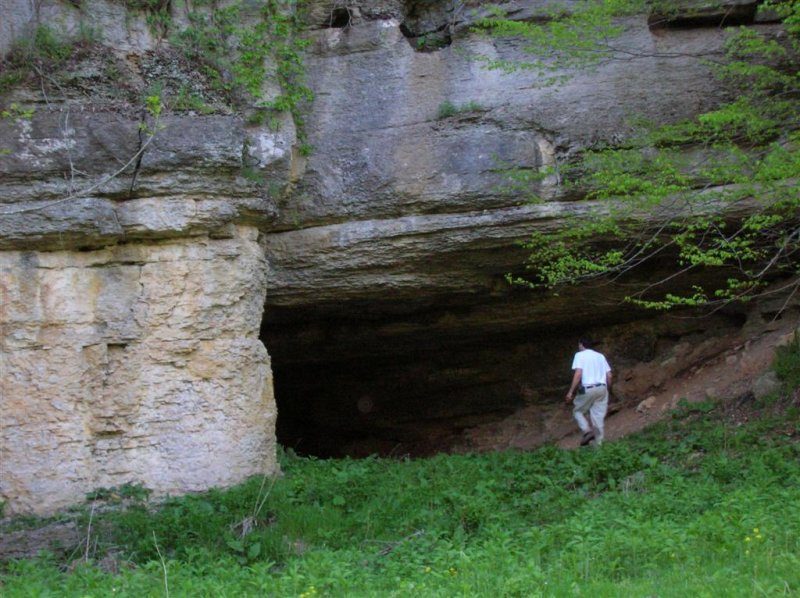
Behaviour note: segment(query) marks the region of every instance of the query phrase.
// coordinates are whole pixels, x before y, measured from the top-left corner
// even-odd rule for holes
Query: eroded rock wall
[[[295,134],[290,116],[277,114],[280,129],[248,121],[224,102],[192,65],[148,24],[147,16],[113,0],[19,2],[1,0],[0,52],[31,43],[37,27],[44,27],[60,41],[83,36],[55,71],[34,61],[17,72],[0,91],[0,182],[0,496],[8,513],[45,513],[79,502],[93,489],[139,483],[161,496],[236,484],[251,475],[276,473],[275,434],[276,411],[270,358],[259,336],[266,291],[266,263],[262,231],[274,217],[275,205],[264,189],[267,182],[279,187],[286,182]],[[202,94],[208,114],[171,109],[166,90]],[[145,109],[145,97],[162,87],[162,111]],[[177,24],[185,22],[187,7],[181,5],[172,16]]]
[[[170,241],[127,244],[83,252],[0,251],[0,292],[1,368],[0,455],[2,459],[0,499],[8,501],[11,511],[45,513],[81,501],[90,489],[140,483],[160,494],[174,494],[233,484],[250,475],[275,472],[275,410],[269,357],[257,334],[266,290],[264,259],[256,229],[238,226],[229,238],[200,237]]]

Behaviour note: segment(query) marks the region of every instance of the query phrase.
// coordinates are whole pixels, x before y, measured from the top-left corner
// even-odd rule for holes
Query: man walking
[[[570,388],[566,396],[566,404],[574,401],[573,408],[573,414],[583,434],[581,446],[588,444],[593,438],[597,447],[602,443],[604,436],[604,420],[607,410],[609,393],[612,382],[612,374],[611,369],[604,355],[592,349],[594,343],[589,336],[580,337],[578,345],[579,351],[575,354],[572,365],[574,372]],[[591,426],[586,418],[587,412],[591,420]]]

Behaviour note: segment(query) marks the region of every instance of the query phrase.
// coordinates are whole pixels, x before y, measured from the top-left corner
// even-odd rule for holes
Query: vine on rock
[[[188,23],[180,28],[173,16],[177,8],[174,0],[120,0],[129,12],[143,14],[152,31],[183,55],[188,65],[202,75],[203,83],[212,95],[223,95],[230,106],[250,111],[251,122],[268,123],[277,128],[279,112],[289,112],[294,119],[300,140],[304,140],[304,107],[314,98],[311,89],[306,85],[303,52],[309,42],[301,37],[303,29],[303,0],[263,0],[217,4],[216,0],[186,0]],[[43,24],[37,26],[31,36],[18,42],[0,61],[0,93],[33,76],[61,76],[59,71],[67,61],[75,62],[83,54],[101,46],[101,35],[95,30],[82,25],[76,34],[69,36]],[[168,106],[175,109],[189,109],[204,113],[215,111],[197,91],[198,82],[185,83],[168,92],[169,85],[159,80],[150,80],[142,98],[159,89],[171,96]],[[278,94],[267,88],[270,81],[277,82]],[[109,63],[109,70],[119,70]]]
[[[305,70],[302,53],[308,42],[298,36],[303,27],[300,4],[294,0],[264,0],[255,11],[239,2],[223,7],[211,6],[210,10],[189,12],[189,26],[173,34],[172,41],[209,79],[214,88],[227,94],[234,104],[252,106],[255,110],[251,122],[265,122],[270,114],[285,111],[291,113],[298,130],[298,138],[304,139],[302,106],[313,99],[313,94],[305,82]],[[282,91],[278,94],[268,98],[263,87],[272,75]],[[268,120],[276,127],[277,120],[273,118]]]

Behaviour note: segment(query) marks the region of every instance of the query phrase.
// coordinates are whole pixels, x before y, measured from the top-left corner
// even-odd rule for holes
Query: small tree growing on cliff
[[[800,174],[800,81],[797,62],[800,55],[800,1],[767,0],[758,9],[772,12],[783,24],[783,34],[768,37],[746,27],[730,29],[723,58],[714,61],[713,70],[736,91],[733,99],[687,122],[647,128],[620,147],[604,147],[585,151],[578,158],[558,167],[558,177],[564,189],[597,203],[591,218],[578,218],[558,232],[533,233],[525,245],[529,252],[525,275],[508,275],[511,282],[535,288],[550,288],[600,278],[616,279],[658,259],[672,259],[671,275],[634,291],[627,300],[649,308],[666,309],[678,306],[712,305],[750,298],[763,292],[768,281],[789,275],[785,288],[800,289],[800,196],[797,185]],[[614,17],[647,10],[648,2],[619,0],[611,2],[585,1],[568,14],[555,10],[545,22],[513,22],[496,13],[478,24],[495,35],[523,36],[529,43],[526,48],[540,57],[528,63],[492,62],[489,66],[506,70],[535,69],[556,84],[555,70],[617,59],[630,52],[608,41],[620,32]],[[710,282],[670,292],[669,288],[686,274],[714,268],[724,272],[721,285]],[[533,174],[534,179],[554,174],[544,171]]]

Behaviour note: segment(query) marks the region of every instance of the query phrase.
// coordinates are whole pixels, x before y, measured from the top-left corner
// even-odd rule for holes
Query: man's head
[[[579,346],[583,349],[590,349],[594,346],[594,342],[592,338],[588,335],[584,335],[579,338]]]

